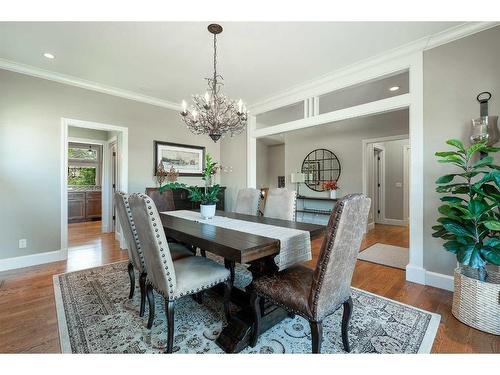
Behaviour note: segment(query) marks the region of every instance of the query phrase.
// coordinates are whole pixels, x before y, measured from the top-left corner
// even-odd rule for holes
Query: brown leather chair
[[[155,204],[157,208],[158,212],[172,211],[175,210],[175,207],[172,190],[168,189],[164,190],[161,194],[157,188],[146,188],[146,194],[152,199]]]
[[[313,353],[320,353],[322,338],[322,320],[343,305],[343,313],[341,333],[344,348],[348,353],[350,349],[348,338],[348,326],[352,311],[351,283],[357,256],[366,226],[370,207],[370,199],[360,194],[352,194],[340,199],[331,214],[315,270],[302,266],[294,266],[274,275],[264,276],[253,281],[253,289],[251,297],[251,304],[254,312],[255,320],[251,341],[251,346],[255,346],[260,332],[261,305],[260,298],[262,297],[277,305],[281,306],[293,314],[297,314],[310,321]]]

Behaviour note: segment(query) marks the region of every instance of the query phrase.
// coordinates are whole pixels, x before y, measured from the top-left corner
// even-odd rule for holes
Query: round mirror
[[[315,191],[325,191],[322,184],[327,181],[338,181],[341,172],[341,168],[339,160],[335,154],[329,150],[325,149],[316,149],[308,154],[303,161],[301,172],[305,175],[305,179],[304,183],[311,189]]]

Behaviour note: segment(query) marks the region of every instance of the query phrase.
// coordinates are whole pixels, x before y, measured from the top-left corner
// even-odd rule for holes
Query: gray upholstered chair
[[[236,213],[250,215],[257,215],[258,211],[259,202],[260,200],[261,194],[260,190],[252,188],[247,188],[241,189],[238,192],[235,204],[234,212]]]
[[[144,194],[134,194],[128,197],[146,267],[148,271],[146,278],[147,295],[149,306],[149,315],[148,328],[152,327],[154,316],[154,300],[153,289],[164,297],[168,328],[167,343],[167,353],[171,353],[173,348],[174,328],[174,315],[175,301],[184,296],[196,294],[221,283],[225,283],[224,306],[224,311],[227,319],[229,319],[229,302],[231,290],[230,272],[221,265],[207,258],[193,256],[175,260],[172,259],[169,247],[161,221],[160,217],[154,203],[151,198]]]
[[[264,210],[264,217],[266,217],[294,221],[295,219],[296,197],[296,191],[283,188],[279,188],[275,189],[270,189],[267,195],[266,202]]]
[[[129,257],[128,271],[130,280],[130,286],[129,299],[133,298],[135,287],[135,276],[134,267],[139,273],[139,282],[141,294],[140,317],[144,315],[146,295],[146,284],[145,286],[147,271],[145,265],[144,260],[135,225],[131,212],[128,199],[128,195],[122,192],[116,192],[114,198],[116,212],[121,228],[121,232],[124,238]],[[186,247],[180,244],[174,244],[171,248],[172,258],[178,259],[193,255]]]
[[[351,283],[357,257],[367,222],[370,205],[370,199],[360,194],[351,194],[339,200],[330,217],[325,236],[315,270],[302,266],[294,266],[274,275],[261,277],[254,280],[252,285],[251,304],[254,312],[255,322],[251,339],[251,346],[255,346],[260,332],[261,305],[260,301],[261,297],[283,307],[293,314],[298,314],[309,321],[311,330],[313,353],[320,353],[322,338],[322,320],[343,305],[343,313],[341,331],[344,349],[349,353],[350,349],[348,338],[348,325],[352,312]]]

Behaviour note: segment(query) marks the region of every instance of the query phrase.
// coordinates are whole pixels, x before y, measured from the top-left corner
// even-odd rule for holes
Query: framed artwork
[[[158,164],[163,163],[164,170],[168,170],[172,167],[179,172],[179,176],[202,176],[202,172],[205,166],[205,147],[201,146],[188,145],[158,141],[154,141],[154,174],[157,175]]]

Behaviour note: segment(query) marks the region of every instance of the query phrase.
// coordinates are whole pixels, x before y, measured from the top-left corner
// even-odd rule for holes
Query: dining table
[[[196,221],[170,215],[166,212],[159,214],[167,237],[201,250],[205,253],[209,252],[223,258],[226,266],[234,271],[234,265],[238,263],[247,265],[253,279],[278,272],[275,260],[280,251],[280,243],[279,239],[249,233],[242,230],[230,229],[210,224],[210,220],[204,220]],[[252,285],[251,283],[243,289],[233,288],[231,300],[239,307],[238,312],[233,315],[216,340],[216,344],[228,353],[236,353],[241,351],[249,345],[254,320],[249,301]],[[216,211],[216,216],[300,230],[309,232],[310,240],[322,237],[326,226],[307,223],[220,211]],[[261,304],[261,332],[266,331],[290,315],[282,308],[267,301]]]

